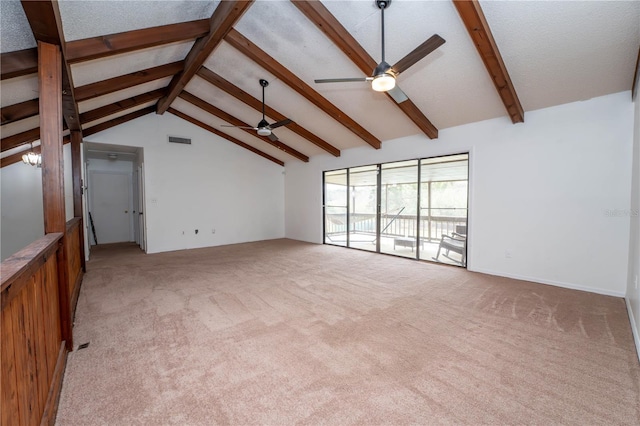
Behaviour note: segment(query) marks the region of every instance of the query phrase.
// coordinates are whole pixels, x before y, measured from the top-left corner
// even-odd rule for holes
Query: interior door
[[[133,240],[136,244],[141,245],[140,238],[139,220],[137,219],[139,210],[138,208],[139,192],[139,180],[138,176],[139,172],[139,168],[136,168],[133,172],[132,187],[133,195],[132,199],[133,203],[133,208],[132,212],[133,214],[132,218],[133,230]]]
[[[130,206],[131,194],[131,176],[125,173],[92,171],[90,178],[90,186],[91,212],[98,242],[100,244],[131,241],[131,219],[132,215]]]
[[[146,218],[144,215],[144,201],[145,197],[144,186],[144,164],[140,164],[137,175],[138,183],[138,199],[133,201],[138,204],[138,217],[133,219],[138,222],[140,240],[139,244],[142,250],[146,252]]]

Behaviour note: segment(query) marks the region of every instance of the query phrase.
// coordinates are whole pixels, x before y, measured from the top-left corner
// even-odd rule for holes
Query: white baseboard
[[[625,298],[629,319],[631,323],[631,327],[636,347],[636,352],[640,362],[640,336],[639,331],[637,327],[630,301],[628,298]]]
[[[468,268],[469,271],[510,278],[531,282],[551,285],[559,287],[583,291],[599,294],[623,298],[626,296],[624,292],[613,291],[609,289],[604,289],[581,286],[576,284],[557,281],[548,280],[532,277],[523,276],[519,275],[493,271],[480,268]]]

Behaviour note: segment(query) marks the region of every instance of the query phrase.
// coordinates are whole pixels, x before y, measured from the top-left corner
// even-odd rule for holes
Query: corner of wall
[[[632,166],[631,200],[629,212],[630,219],[629,252],[629,261],[627,283],[627,289],[625,298],[639,361],[640,359],[640,282],[640,233],[640,119],[640,96],[636,96],[635,102],[634,123],[634,138],[633,143]]]
[[[632,333],[636,347],[636,353],[640,362],[640,334],[639,330],[637,326],[638,320],[634,314],[634,310],[631,305],[630,298],[625,298],[628,313],[631,325]]]

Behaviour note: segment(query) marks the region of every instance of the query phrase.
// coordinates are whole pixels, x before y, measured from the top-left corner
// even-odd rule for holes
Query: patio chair
[[[455,231],[463,231],[461,232],[452,232],[451,236],[447,235],[442,235],[441,241],[440,241],[436,257],[433,257],[434,260],[439,261],[439,256],[441,255],[441,250],[444,249],[445,251],[442,255],[448,259],[463,266],[466,266],[466,226],[457,226]],[[451,251],[461,255],[461,259],[459,260],[452,258],[449,255]]]

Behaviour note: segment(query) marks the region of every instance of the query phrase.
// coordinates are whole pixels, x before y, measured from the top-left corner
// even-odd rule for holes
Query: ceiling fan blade
[[[270,129],[274,129],[279,127],[288,125],[288,124],[292,123],[292,120],[288,118],[272,124],[268,126]]]
[[[387,92],[393,99],[397,104],[399,104],[409,99],[407,95],[400,89],[398,85],[397,85],[392,89],[387,91]]]
[[[324,79],[317,79],[313,81],[316,83],[325,83],[346,82],[356,82],[371,81],[373,77],[363,77],[361,78],[346,78]]]
[[[248,126],[242,126],[228,125],[222,124],[221,127],[225,127],[238,128],[245,129],[258,130],[257,128]]]
[[[400,74],[407,69],[445,43],[445,40],[437,34],[435,34],[428,39],[399,61],[394,65],[392,67],[396,74]]]
[[[276,142],[279,140],[277,136],[273,133],[271,133],[268,137],[271,141]]]

